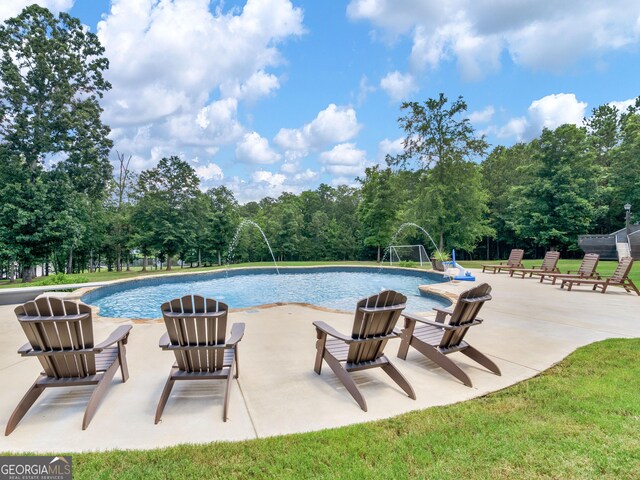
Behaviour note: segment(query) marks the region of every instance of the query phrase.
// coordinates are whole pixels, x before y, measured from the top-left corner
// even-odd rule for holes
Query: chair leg
[[[445,355],[440,352],[433,347],[420,341],[416,341],[411,345],[418,351],[426,356],[459,380],[467,386],[472,387],[472,383],[468,375],[464,371]]]
[[[314,371],[319,375],[321,374],[322,363],[325,349],[326,339],[327,341],[327,335],[323,332],[317,329],[317,337],[318,339],[316,343],[316,347],[317,351],[316,356],[314,367]]]
[[[478,363],[497,375],[501,376],[501,372],[498,366],[490,359],[485,355],[473,347],[469,346],[460,352]]]
[[[231,386],[231,384],[234,377],[233,374],[234,364],[233,366],[233,361],[229,368],[229,373],[227,377],[225,393],[224,401],[223,414],[223,421],[226,422],[228,418],[228,408]]]
[[[96,386],[90,398],[83,420],[82,430],[85,430],[91,421],[103,396],[110,385],[113,378],[119,366],[117,362],[114,361],[110,367],[102,374],[102,377]]]
[[[411,319],[405,318],[405,327],[402,331],[401,336],[401,340],[397,355],[397,357],[406,360],[412,336],[416,325],[416,321]]]
[[[124,342],[118,342],[118,356],[122,377],[123,383],[127,381],[129,377],[128,367],[126,357],[126,351]]]
[[[164,409],[169,397],[175,382],[172,377],[174,369],[172,369],[168,379],[166,383],[160,398],[156,411],[155,420],[155,424],[159,423]]]
[[[365,400],[355,383],[348,372],[343,367],[332,355],[328,354],[324,358],[324,359],[332,370],[341,381],[347,390],[356,401],[363,411],[367,412],[367,405]]]
[[[239,376],[239,370],[238,351],[238,345],[235,345],[234,349],[234,353],[235,371],[235,378],[237,379]]]
[[[412,387],[406,379],[394,365],[390,362],[381,367],[385,373],[387,373],[392,380],[394,380],[411,399],[415,400],[416,398],[415,392]]]
[[[27,412],[43,392],[45,388],[38,385],[37,380],[29,389],[20,401],[10,417],[5,430],[5,436],[10,435]]]

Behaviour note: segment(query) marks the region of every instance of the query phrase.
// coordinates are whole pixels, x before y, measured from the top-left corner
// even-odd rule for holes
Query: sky
[[[111,65],[105,75],[113,87],[102,100],[104,122],[111,127],[112,161],[117,161],[116,152],[132,158],[131,165],[137,171],[154,167],[162,157],[177,155],[194,166],[204,189],[222,184],[232,189],[240,203],[316,188],[320,183],[353,185],[367,167],[384,162],[385,155],[401,153],[403,136],[398,124],[402,101],[423,101],[443,93],[451,100],[462,95],[468,106],[467,115],[476,131],[494,146],[532,140],[546,127],[552,129],[567,122],[580,125],[595,107],[611,102],[623,110],[640,92],[640,1],[636,0],[246,0],[41,0],[37,2],[55,12],[65,11],[76,17],[100,39]],[[15,15],[34,0],[1,0],[0,21]]]

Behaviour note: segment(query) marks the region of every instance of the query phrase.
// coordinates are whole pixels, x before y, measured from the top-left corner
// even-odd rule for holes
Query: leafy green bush
[[[85,283],[90,282],[88,278],[84,276],[73,276],[67,275],[63,273],[59,273],[51,276],[44,277],[33,282],[31,285],[36,286],[59,285],[74,283]]]
[[[420,265],[416,262],[412,261],[400,261],[398,264],[398,266],[403,267],[412,268],[416,268]]]

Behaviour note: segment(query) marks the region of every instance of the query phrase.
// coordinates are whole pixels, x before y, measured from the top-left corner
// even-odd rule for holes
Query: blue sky
[[[463,95],[472,124],[493,145],[508,145],[536,137],[543,127],[554,128],[563,123],[579,123],[598,105],[615,101],[622,108],[639,94],[640,1],[634,0],[370,0],[330,1],[250,0],[246,1],[168,0],[40,0],[50,10],[71,12],[100,37],[112,66],[106,74],[114,87],[104,99],[104,119],[111,127],[115,150],[132,157],[136,170],[152,167],[162,156],[179,155],[193,165],[205,187],[226,184],[241,202],[318,187],[319,183],[349,184],[369,166],[380,162],[386,153],[399,153],[402,134],[397,125],[402,100],[424,100],[444,92],[450,99]],[[19,12],[31,0],[4,0],[0,6],[0,21]]]

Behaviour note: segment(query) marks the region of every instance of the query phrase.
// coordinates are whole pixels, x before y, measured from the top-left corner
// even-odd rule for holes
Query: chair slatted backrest
[[[188,347],[184,349],[173,349],[179,369],[186,372],[214,372],[223,368],[224,352],[228,312],[228,305],[218,301],[198,295],[186,295],[181,298],[177,298],[165,303],[161,307],[170,342],[173,346]]]
[[[585,255],[579,267],[578,274],[584,276],[588,277],[592,275],[596,270],[599,260],[599,254],[594,253],[590,253]]]
[[[42,297],[17,307],[15,313],[34,351],[39,352],[51,352],[51,355],[39,355],[38,358],[47,376],[58,378],[82,378],[96,373],[95,352],[87,351],[93,349],[94,345],[93,327],[90,307],[86,304],[65,300],[55,297]],[[61,354],[57,352],[70,352],[67,354]]]
[[[352,334],[353,339],[371,339],[370,341],[354,343],[349,346],[347,362],[358,363],[374,360],[382,356],[388,339],[376,340],[377,337],[391,334],[396,325],[402,311],[405,308],[407,297],[393,290],[388,290],[361,300],[357,303]]]
[[[522,249],[512,249],[510,253],[509,257],[507,261],[507,266],[517,266],[521,265],[522,260],[524,256],[524,250]]]
[[[556,267],[558,261],[560,257],[560,252],[556,251],[548,251],[545,255],[540,270],[545,271],[553,271]]]
[[[472,323],[476,318],[485,302],[491,300],[491,288],[488,284],[484,283],[471,289],[462,292],[459,297],[449,321],[449,325],[456,326],[461,326],[468,325],[467,328],[463,328],[452,330],[445,330],[444,334],[440,342],[439,347],[445,349],[454,348],[460,345]]]
[[[614,272],[610,278],[610,283],[621,283],[625,281],[628,276],[633,265],[633,257],[624,257],[620,259],[618,264]]]

